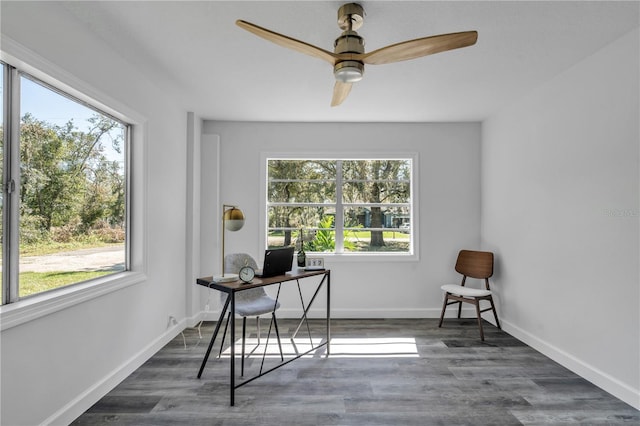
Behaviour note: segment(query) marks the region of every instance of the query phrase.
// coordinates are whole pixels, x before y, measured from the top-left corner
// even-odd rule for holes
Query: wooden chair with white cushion
[[[493,253],[481,251],[461,250],[456,261],[455,270],[463,276],[460,285],[448,284],[440,287],[445,291],[445,296],[439,324],[440,328],[443,322],[445,311],[448,305],[454,304],[458,304],[458,319],[461,315],[462,303],[469,303],[475,305],[481,340],[484,341],[484,334],[481,313],[492,309],[497,326],[500,330],[500,325],[493,300],[489,282],[489,278],[493,275]],[[484,289],[473,288],[465,286],[467,277],[484,280]],[[491,305],[484,309],[480,309],[480,300],[488,301]]]

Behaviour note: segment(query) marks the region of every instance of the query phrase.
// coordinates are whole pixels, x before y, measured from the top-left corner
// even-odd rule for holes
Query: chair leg
[[[460,319],[461,317],[462,302],[460,301],[458,301],[458,309],[457,318]]]
[[[227,329],[229,325],[230,321],[231,312],[229,312],[227,316],[227,319],[220,347],[218,358],[220,358],[223,349],[224,343],[226,337]]]
[[[484,341],[484,333],[483,329],[482,320],[479,303],[479,299],[474,299],[474,303],[476,308],[477,318],[480,334],[481,340]]]
[[[276,335],[278,343],[281,356],[281,361],[284,361],[283,352],[281,344],[281,340],[280,338],[279,331],[275,314],[276,313],[272,312],[272,316],[274,324]]]
[[[501,329],[497,314],[493,300],[491,296],[490,295],[488,299],[491,305],[492,312],[493,312],[496,323],[498,329]]]
[[[257,347],[259,347],[261,343],[261,335],[260,320],[260,316],[256,316],[257,337]]]
[[[448,298],[449,293],[446,293],[445,295],[442,309],[439,323],[438,327],[440,328],[442,325],[445,312],[447,306]]]
[[[241,377],[244,376],[244,371],[245,351],[246,330],[246,317],[243,317],[242,328],[242,341],[241,362]]]

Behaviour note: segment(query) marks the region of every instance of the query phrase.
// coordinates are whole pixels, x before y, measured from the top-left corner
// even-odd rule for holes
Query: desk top
[[[319,275],[327,275],[330,273],[330,269],[316,270],[305,270],[300,268],[296,268],[291,271],[281,275],[265,278],[261,278],[255,277],[251,283],[245,283],[239,279],[231,282],[213,282],[211,276],[197,279],[197,284],[210,288],[229,293],[233,292],[246,290],[252,288],[260,287],[299,279]]]

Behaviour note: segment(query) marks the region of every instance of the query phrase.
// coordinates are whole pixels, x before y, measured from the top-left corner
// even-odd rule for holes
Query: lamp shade
[[[239,208],[233,207],[224,212],[224,217],[223,219],[225,228],[230,231],[238,231],[243,227],[245,219],[243,212]]]

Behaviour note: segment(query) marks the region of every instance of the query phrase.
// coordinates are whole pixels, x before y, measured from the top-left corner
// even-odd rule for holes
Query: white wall
[[[54,3],[21,2],[2,5],[2,47],[20,59],[30,62],[65,83],[90,89],[92,94],[108,106],[134,112],[140,118],[144,139],[134,140],[138,157],[133,161],[146,167],[146,174],[140,174],[134,185],[134,208],[146,208],[141,224],[147,229],[147,239],[140,244],[147,249],[139,262],[146,262],[146,278],[141,282],[4,330],[1,335],[1,423],[7,425],[64,424],[71,421],[178,332],[185,317],[185,286],[194,284],[185,282],[185,261],[186,111],[173,103],[165,88],[153,84],[153,76],[140,74],[115,51],[94,37]],[[178,327],[167,326],[170,313],[182,322]],[[140,147],[146,143],[146,152]],[[9,39],[18,43],[10,45]]]
[[[420,260],[403,262],[375,259],[356,261],[326,257],[325,263],[332,271],[332,316],[340,317],[438,317],[441,307],[442,297],[440,283],[459,280],[453,268],[459,248],[479,248],[480,204],[480,123],[418,124],[351,123],[246,123],[206,121],[203,126],[204,139],[219,140],[221,202],[240,205],[247,218],[244,229],[227,235],[226,252],[246,251],[261,259],[264,248],[260,244],[260,217],[264,208],[260,201],[261,153],[321,153],[329,155],[344,153],[378,153],[417,152],[419,157],[417,207]],[[210,218],[218,208],[213,197],[204,193],[202,199],[203,253],[208,253],[202,261],[203,274],[210,275],[220,269],[214,234],[217,223]],[[206,149],[203,144],[202,168],[216,167],[215,149]],[[285,297],[281,316],[294,309],[295,301]],[[204,181],[201,188],[213,194],[216,186]]]
[[[483,247],[494,250],[502,260],[495,276],[504,329],[640,409],[639,180],[639,33],[635,30],[535,90],[522,100],[498,113],[482,124],[482,229]]]

